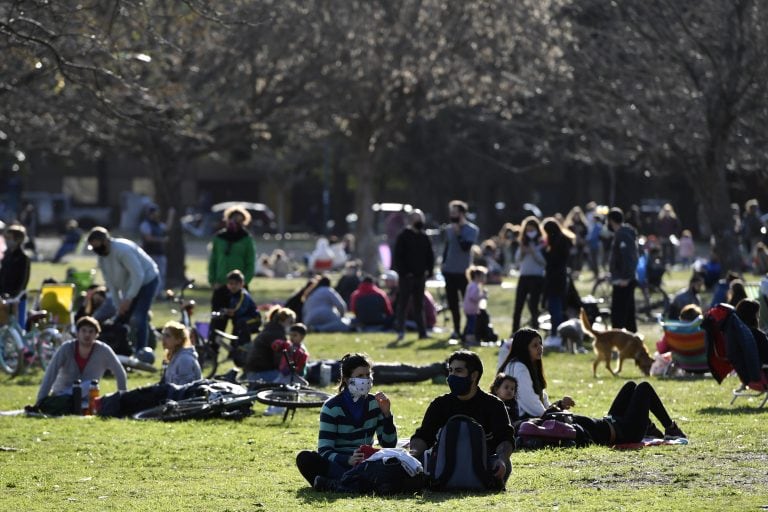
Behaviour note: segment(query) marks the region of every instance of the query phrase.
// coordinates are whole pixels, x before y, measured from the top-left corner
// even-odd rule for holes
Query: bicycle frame
[[[18,296],[3,300],[1,304],[8,308],[8,320],[6,325],[0,328],[0,369],[13,375],[18,375],[26,368],[38,363],[45,369],[56,348],[61,344],[62,339],[59,330],[51,327],[41,330],[38,323],[33,321],[28,331],[23,328],[18,321],[17,310],[19,302],[24,299],[26,292],[22,292]]]

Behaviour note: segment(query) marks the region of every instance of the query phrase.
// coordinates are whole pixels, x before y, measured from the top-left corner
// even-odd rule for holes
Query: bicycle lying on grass
[[[242,393],[214,392],[202,397],[196,397],[177,401],[170,400],[160,405],[144,410],[132,415],[133,419],[142,420],[179,421],[183,420],[217,418],[241,419],[252,414],[251,407],[255,401],[268,405],[273,405],[287,408],[282,421],[287,419],[289,412],[294,416],[297,408],[306,408],[321,407],[326,400],[332,396],[328,393],[296,384],[253,383],[258,389]]]
[[[297,409],[321,407],[332,395],[326,392],[308,387],[304,379],[297,374],[295,365],[289,356],[288,351],[282,350],[282,356],[288,365],[289,373],[286,377],[287,383],[270,383],[262,381],[247,382],[248,390],[244,392],[218,391],[207,392],[201,396],[176,401],[171,399],[160,405],[135,413],[132,418],[142,420],[151,419],[165,421],[173,421],[219,417],[228,418],[242,418],[251,414],[251,406],[255,400],[266,405],[286,408],[283,414],[284,423],[290,414],[292,419]],[[225,376],[224,380],[235,389],[240,386],[231,382]],[[236,374],[236,370],[232,370],[232,375]]]

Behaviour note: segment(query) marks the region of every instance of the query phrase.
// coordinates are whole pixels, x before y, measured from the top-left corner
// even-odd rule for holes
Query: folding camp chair
[[[768,401],[768,365],[762,365],[762,381],[754,381],[747,384],[742,383],[741,386],[733,391],[733,396],[731,401],[731,405],[740,397],[754,397],[758,398],[762,396],[762,401],[758,407],[759,408],[763,408]]]
[[[672,363],[666,368],[665,376],[676,369],[681,369],[687,372],[703,374],[709,371],[706,347],[706,335],[700,324],[703,319],[700,315],[697,319],[687,322],[670,320],[660,322],[664,332],[664,337],[659,344],[659,348],[666,349],[658,351],[669,351],[672,356]]]
[[[73,310],[75,294],[75,285],[70,283],[46,283],[41,286],[37,308],[48,311],[50,323],[63,332],[72,332],[73,320]]]

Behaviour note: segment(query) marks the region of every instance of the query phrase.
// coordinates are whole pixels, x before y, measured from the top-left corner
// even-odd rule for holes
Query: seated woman
[[[647,381],[637,384],[630,381],[625,384],[615,398],[606,416],[600,419],[573,414],[573,421],[585,429],[597,445],[612,445],[639,442],[647,435],[658,437],[665,435],[670,437],[685,438],[685,435],[669,415],[653,387]],[[542,340],[538,332],[532,329],[524,328],[514,333],[511,350],[500,370],[510,374],[516,371],[516,377],[518,381],[518,404],[521,412],[533,416],[532,412],[540,412],[539,417],[546,412],[568,410],[576,404],[568,395],[551,406],[546,400],[545,381],[541,362]],[[665,429],[664,434],[649,420],[649,412],[653,414]],[[539,404],[533,404],[537,396],[540,400]]]
[[[278,340],[286,340],[288,330],[295,321],[295,315],[292,310],[284,307],[276,306],[267,313],[268,320],[263,329],[251,343],[244,368],[248,381],[264,380],[272,383],[280,377],[279,369],[282,352],[273,351],[273,343]]]
[[[197,354],[191,342],[188,329],[181,323],[174,321],[167,321],[162,330],[162,344],[165,351],[167,366],[161,379],[161,383],[178,385],[185,384],[201,379],[202,373]]]
[[[349,331],[349,325],[343,320],[346,312],[346,304],[339,294],[332,288],[329,278],[325,276],[317,276],[313,285],[305,291],[302,312],[302,321],[312,330],[319,332],[344,332]]]
[[[541,337],[536,330],[529,328],[521,328],[513,334],[511,350],[497,371],[517,379],[517,393],[518,415],[519,419],[539,417],[545,413],[550,404],[546,390],[546,382],[542,362],[543,346]],[[559,402],[568,407],[574,403],[570,396],[565,396]]]
[[[339,393],[324,404],[320,416],[320,427],[317,451],[302,451],[297,455],[296,462],[299,470],[309,483],[318,490],[329,488],[327,479],[338,480],[345,472],[365,459],[365,446],[370,447],[375,433],[382,447],[395,447],[397,440],[397,432],[391,412],[390,399],[381,391],[373,395],[369,393],[372,386],[372,361],[364,354],[354,353],[345,355],[341,360],[341,381],[339,387]]]
[[[89,315],[79,319],[76,324],[76,339],[65,342],[58,348],[45,372],[37,397],[34,408],[46,413],[61,414],[67,412],[66,408],[53,411],[57,406],[65,404],[67,399],[62,397],[69,397],[70,407],[72,411],[71,403],[72,387],[76,379],[83,383],[83,396],[87,396],[88,382],[101,379],[106,372],[110,371],[116,378],[118,390],[123,391],[127,389],[127,379],[126,372],[112,349],[106,344],[97,340],[100,329],[100,323]]]

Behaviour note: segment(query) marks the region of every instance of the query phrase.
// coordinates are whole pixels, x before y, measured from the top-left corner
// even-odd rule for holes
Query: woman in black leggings
[[[577,415],[573,415],[573,421],[583,427],[590,435],[596,444],[605,445],[611,445],[640,442],[645,436],[685,438],[686,436],[669,415],[653,387],[647,382],[635,383],[631,381],[625,384],[614,399],[606,417],[600,419]],[[664,428],[664,433],[657,429],[648,416],[651,412]]]

